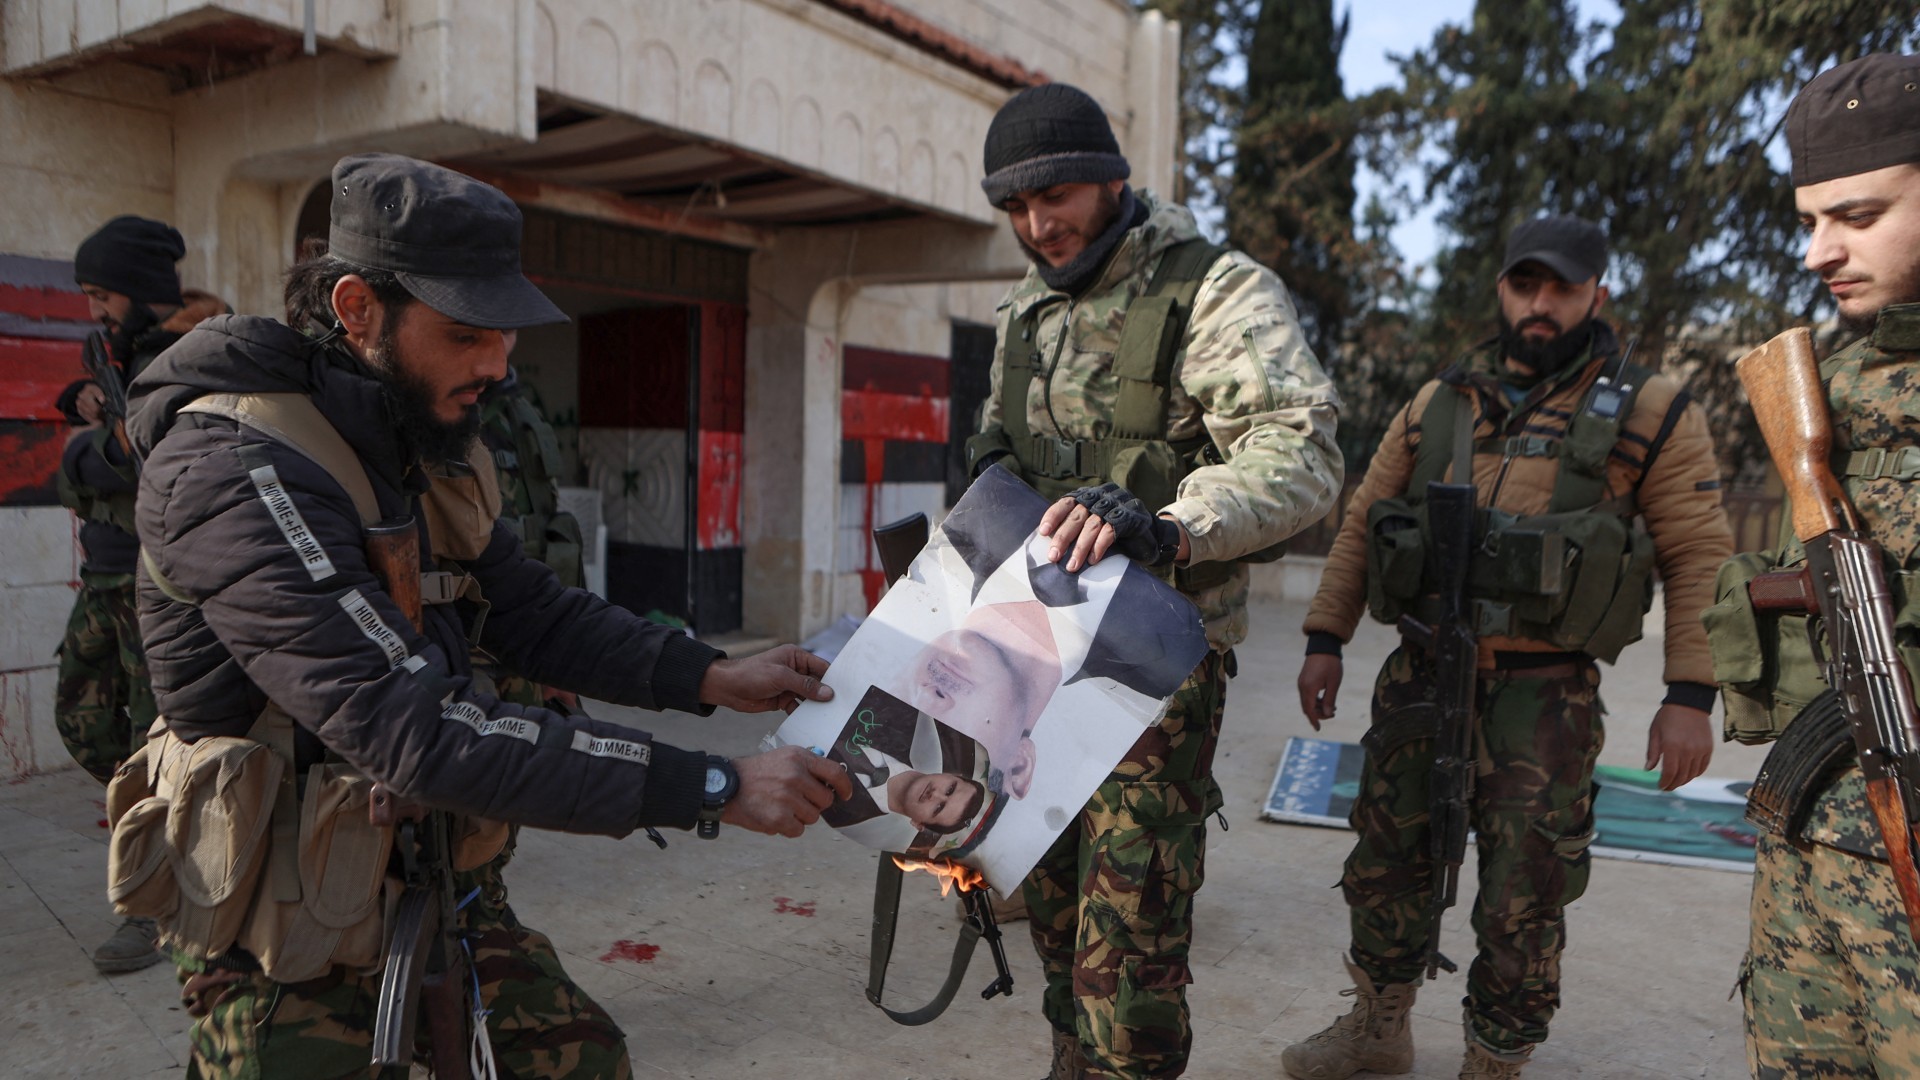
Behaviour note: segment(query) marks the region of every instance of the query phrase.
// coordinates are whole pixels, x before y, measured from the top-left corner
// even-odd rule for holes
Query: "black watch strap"
[[[702,804],[697,816],[696,833],[701,839],[712,839],[718,836],[721,815],[725,807],[737,793],[739,788],[739,776],[730,760],[722,756],[709,754],[707,758],[707,772],[703,779]]]

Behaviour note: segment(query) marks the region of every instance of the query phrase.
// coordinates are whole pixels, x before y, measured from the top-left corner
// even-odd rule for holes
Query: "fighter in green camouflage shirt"
[[[1804,618],[1754,615],[1745,585],[1758,572],[1805,561],[1797,541],[1778,551],[1737,555],[1720,573],[1717,604],[1706,616],[1726,705],[1728,737],[1751,743],[1783,739],[1769,756],[1766,773],[1795,772],[1783,755],[1834,753],[1844,764],[1802,787],[1784,832],[1763,832],[1757,853],[1748,954],[1741,973],[1750,1072],[1756,1079],[1892,1077],[1920,1076],[1920,961],[1844,724],[1834,725],[1834,746],[1810,746],[1801,727],[1818,721],[1819,708],[1801,709],[1826,689],[1809,650]],[[1920,57],[1876,54],[1831,69],[1812,80],[1789,107],[1786,125],[1797,209],[1809,234],[1805,262],[1829,288],[1844,327],[1858,336],[1820,365],[1835,434],[1833,465],[1868,532],[1886,551],[1895,612],[1895,638],[1910,676],[1920,672],[1920,399]]]

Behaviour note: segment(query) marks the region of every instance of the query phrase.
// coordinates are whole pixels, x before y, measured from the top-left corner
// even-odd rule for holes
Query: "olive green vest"
[[[1119,384],[1111,429],[1103,438],[1075,439],[1030,430],[1027,417],[1028,393],[1045,360],[1038,341],[1041,304],[1032,305],[1011,327],[994,362],[1001,366],[1003,444],[988,434],[969,439],[969,465],[996,451],[1010,451],[1024,480],[1051,500],[1077,489],[1112,482],[1128,490],[1154,513],[1176,501],[1180,481],[1196,468],[1225,460],[1206,434],[1175,442],[1167,438],[1171,381],[1198,291],[1209,269],[1227,249],[1195,237],[1166,249],[1144,293],[1129,303],[1111,369]],[[1231,574],[1231,563],[1203,563],[1166,571],[1169,580],[1184,591],[1196,592],[1222,584]],[[1238,561],[1265,562],[1281,558],[1286,545],[1277,544]],[[1068,330],[1063,329],[1058,348],[1064,348]]]
[[[1827,687],[1812,649],[1807,615],[1754,611],[1747,589],[1748,582],[1762,573],[1805,565],[1805,550],[1792,532],[1790,506],[1783,502],[1778,544],[1774,551],[1738,553],[1721,567],[1715,583],[1715,601],[1703,614],[1724,707],[1724,736],[1749,744],[1773,741]],[[1882,525],[1873,535],[1887,550],[1887,578],[1892,591],[1896,644],[1911,676],[1920,683],[1920,544],[1914,540],[1915,509],[1920,503],[1920,443],[1890,441],[1883,445],[1835,450],[1830,465],[1853,503],[1882,509]],[[1904,361],[1920,365],[1920,305],[1898,305],[1884,310],[1873,333],[1848,345],[1822,363],[1819,371],[1831,405],[1834,388],[1854,384],[1863,366],[1888,354],[1906,354]],[[1910,393],[1902,399],[1862,403],[1845,414],[1835,410],[1835,426],[1866,432],[1893,425],[1889,412],[1907,413],[1918,398]]]

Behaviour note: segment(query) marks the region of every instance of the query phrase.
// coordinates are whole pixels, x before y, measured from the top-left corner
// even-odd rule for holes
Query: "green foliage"
[[[1508,230],[1542,212],[1574,212],[1603,223],[1613,248],[1611,318],[1625,335],[1641,338],[1639,358],[1685,375],[1722,434],[1723,470],[1731,477],[1749,473],[1765,449],[1757,439],[1732,437],[1750,420],[1727,363],[1739,348],[1818,315],[1819,282],[1799,266],[1800,244],[1790,182],[1769,153],[1792,95],[1816,72],[1867,51],[1910,47],[1919,36],[1910,0],[1619,0],[1619,18],[1613,24],[1578,25],[1571,0],[1479,0],[1471,28],[1447,26],[1402,65],[1404,84],[1367,102],[1376,119],[1376,164],[1420,156],[1426,199],[1441,201],[1440,223],[1452,236],[1436,261],[1437,283],[1420,334],[1440,355],[1450,355],[1493,330],[1494,286]]]
[[[1250,34],[1242,125],[1238,132],[1233,174],[1226,200],[1229,242],[1275,270],[1291,290],[1310,341],[1320,357],[1330,356],[1350,316],[1357,288],[1357,269],[1366,259],[1354,232],[1354,144],[1358,118],[1346,101],[1337,62],[1349,27],[1347,17],[1335,18],[1332,0],[1266,0],[1260,6]]]

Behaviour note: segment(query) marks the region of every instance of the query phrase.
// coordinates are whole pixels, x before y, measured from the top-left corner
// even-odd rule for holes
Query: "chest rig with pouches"
[[[1475,452],[1497,452],[1506,457],[1554,457],[1558,464],[1547,513],[1521,516],[1487,506],[1476,513],[1478,548],[1470,564],[1469,585],[1477,636],[1527,639],[1612,662],[1626,645],[1640,638],[1642,619],[1651,604],[1655,552],[1651,538],[1631,525],[1639,507],[1634,493],[1606,499],[1606,468],[1638,396],[1653,372],[1622,357],[1589,388],[1561,438],[1522,433],[1475,440],[1474,389],[1457,368],[1443,374],[1420,419],[1421,438],[1406,493],[1376,501],[1367,512],[1368,603],[1371,615],[1392,625],[1405,613],[1426,621],[1436,614],[1434,591],[1425,579],[1428,526],[1423,498],[1428,482],[1443,479],[1450,464],[1456,475],[1470,475]],[[1516,412],[1504,425],[1510,432],[1535,410],[1533,405]]]
[[[1155,514],[1176,500],[1180,482],[1195,469],[1226,460],[1207,433],[1176,441],[1168,439],[1168,408],[1173,371],[1187,333],[1195,299],[1207,272],[1227,249],[1195,237],[1165,250],[1145,291],[1127,305],[1111,371],[1118,382],[1111,429],[1086,440],[1030,430],[1027,403],[1035,379],[1051,379],[1072,333],[1071,312],[1062,327],[1049,364],[1039,337],[1043,303],[1032,304],[1012,324],[997,360],[1002,366],[1002,426],[1007,444],[982,447],[983,435],[970,440],[969,461],[990,450],[1011,450],[1024,479],[1045,497],[1055,500],[1078,488],[1113,482],[1125,488]],[[1182,591],[1197,592],[1223,584],[1232,574],[1232,563],[1218,562],[1157,570]],[[1284,556],[1285,544],[1277,544],[1236,561],[1269,562]]]

